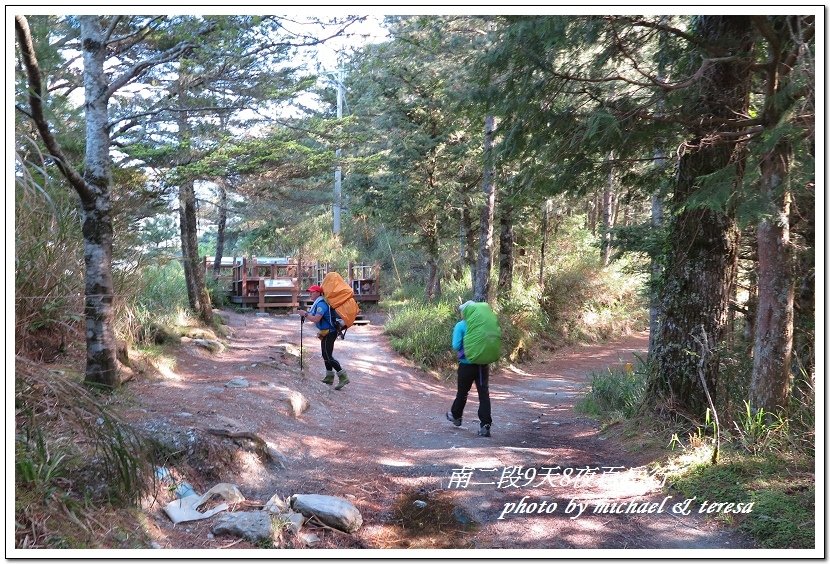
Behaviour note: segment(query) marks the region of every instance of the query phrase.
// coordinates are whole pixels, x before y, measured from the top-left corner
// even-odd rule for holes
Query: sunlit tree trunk
[[[542,290],[544,289],[544,273],[546,258],[546,254],[548,242],[548,230],[551,207],[551,202],[549,199],[544,202],[542,212],[542,237],[540,253],[540,260],[538,278],[539,285]]]
[[[501,208],[499,248],[499,266],[498,293],[500,297],[508,298],[511,294],[513,281],[514,257],[513,253],[514,249],[513,207],[508,204],[503,204]]]
[[[437,235],[437,226],[433,226],[428,233],[424,233],[425,245],[427,252],[426,262],[427,270],[427,276],[425,288],[425,293],[427,300],[432,301],[439,299],[441,294],[439,265],[440,263],[440,244]]]
[[[493,142],[494,120],[493,115],[488,115],[485,119],[483,162],[483,181],[482,188],[485,199],[481,212],[479,250],[474,289],[474,301],[487,301],[490,296],[490,276],[492,268],[493,242],[493,228],[496,192],[494,181],[492,148]]]
[[[465,265],[470,271],[471,288],[475,288],[476,274],[476,253],[475,232],[470,214],[469,208],[465,206],[462,211],[461,222],[461,228],[463,232],[463,240],[462,244],[465,245],[464,258],[465,256]]]
[[[614,167],[613,165],[614,155],[612,151],[608,158],[608,173],[602,196],[601,229],[601,257],[603,266],[607,266],[610,262],[611,240],[611,229],[613,226],[613,210],[614,188]]]
[[[90,383],[114,388],[119,382],[116,359],[116,346],[113,328],[113,300],[112,257],[113,235],[110,189],[111,178],[110,169],[107,84],[104,69],[107,51],[100,19],[96,16],[82,16],[80,20],[84,67],[83,73],[85,94],[86,132],[85,164],[83,177],[90,191],[88,197],[82,197],[82,229],[84,240],[86,337],[87,352],[85,380]]]
[[[205,282],[205,275],[198,249],[196,200],[193,179],[187,178],[180,183],[179,193],[180,228],[182,252],[182,261],[190,306],[204,323],[211,323],[213,316],[210,298]],[[179,137],[180,143],[186,148],[182,149],[187,152],[191,133],[186,111],[182,110],[178,115]],[[182,72],[179,77],[178,88],[178,94],[181,108],[187,108],[187,87],[186,83],[188,76],[186,72]]]

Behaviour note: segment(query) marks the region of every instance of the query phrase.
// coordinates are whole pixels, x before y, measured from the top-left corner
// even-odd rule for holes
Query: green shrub
[[[637,413],[643,398],[646,379],[646,372],[642,363],[635,368],[632,364],[621,368],[613,369],[609,368],[606,372],[594,373],[592,376],[590,390],[584,397],[577,401],[575,408],[579,411],[605,420],[630,419]]]
[[[412,303],[408,304],[395,311],[385,326],[386,333],[390,336],[392,347],[399,353],[428,367],[437,367],[451,363],[455,356],[451,349],[451,339],[453,327],[458,320],[454,306],[446,302],[440,302],[436,304]]]
[[[228,291],[229,286],[228,281],[218,280],[211,275],[207,277],[206,284],[209,293],[212,306],[215,308],[221,309],[227,307],[232,303]]]

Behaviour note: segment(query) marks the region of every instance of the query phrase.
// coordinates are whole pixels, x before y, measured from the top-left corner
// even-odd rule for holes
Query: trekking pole
[[[305,320],[305,316],[301,316],[300,321],[301,319],[300,344],[300,361],[299,359],[300,365],[300,370],[302,373],[303,367],[303,328]]]

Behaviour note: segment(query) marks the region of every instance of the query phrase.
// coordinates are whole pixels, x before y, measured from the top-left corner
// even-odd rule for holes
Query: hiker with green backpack
[[[452,347],[458,354],[457,387],[456,397],[445,417],[456,426],[461,426],[463,413],[471,387],[475,384],[479,401],[478,415],[480,423],[478,435],[490,438],[490,429],[492,422],[489,392],[489,364],[498,360],[501,350],[501,332],[495,314],[486,302],[468,301],[458,307],[463,319],[454,326],[452,341]]]

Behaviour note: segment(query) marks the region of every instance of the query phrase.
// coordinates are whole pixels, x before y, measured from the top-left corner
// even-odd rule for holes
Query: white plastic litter
[[[196,494],[187,496],[171,502],[164,507],[165,512],[174,524],[208,518],[229,508],[228,503],[236,503],[244,501],[244,497],[234,484],[220,483],[213,487],[204,494],[200,496]],[[222,503],[204,512],[200,512],[198,508],[215,496],[221,496],[227,503]]]

